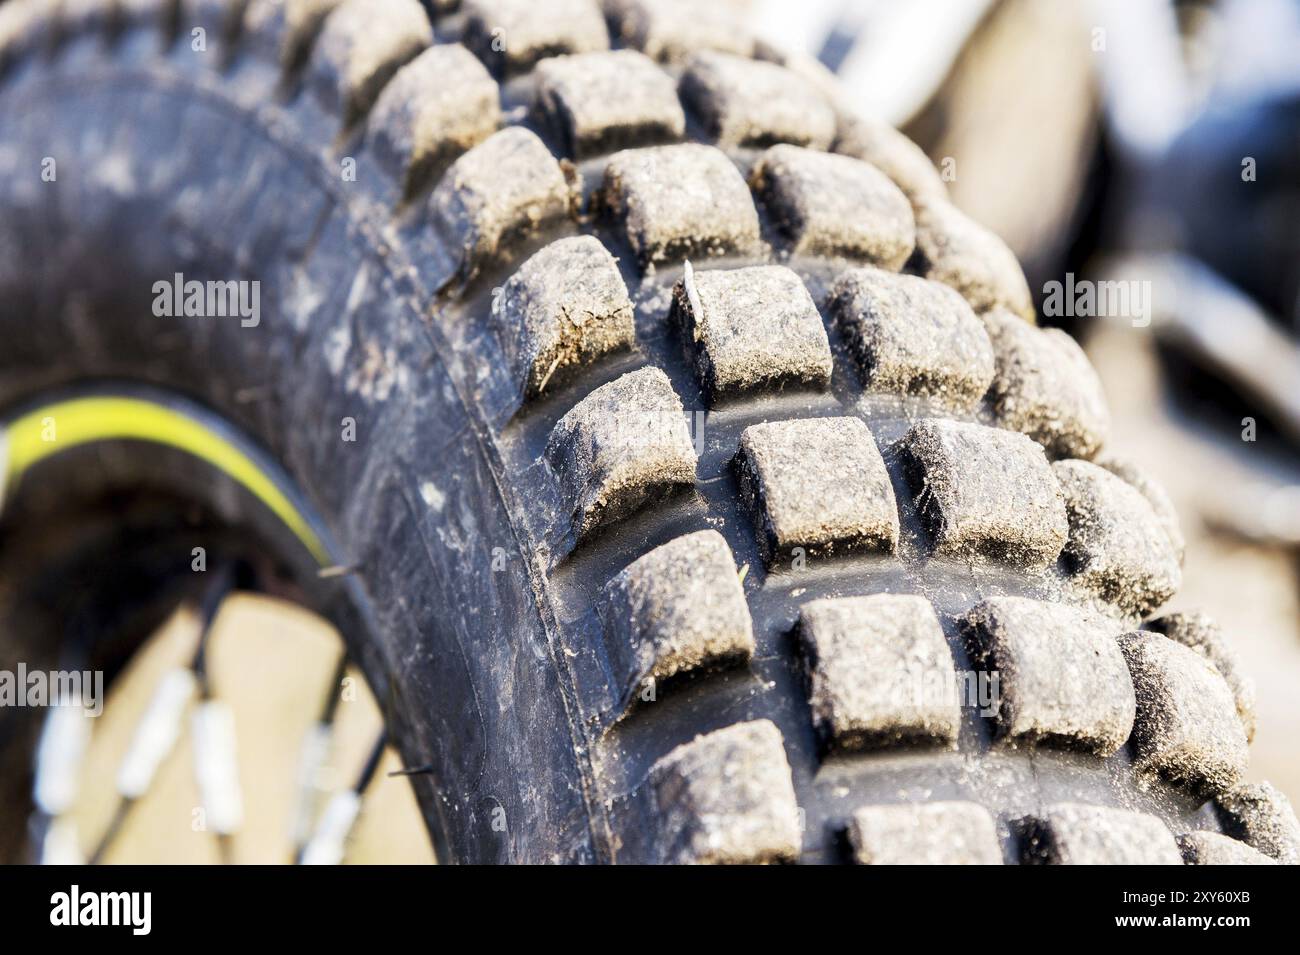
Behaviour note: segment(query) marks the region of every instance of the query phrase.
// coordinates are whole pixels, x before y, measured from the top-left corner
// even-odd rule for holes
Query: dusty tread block
[[[63,44],[87,38],[94,38],[106,43],[126,16],[117,3],[99,0],[0,0],[0,75],[13,62],[25,56],[55,56]],[[169,39],[175,35],[179,14],[176,0],[153,0],[148,6],[141,4],[133,12],[138,25],[157,27]],[[207,34],[208,49],[213,49],[218,37],[209,30]]]
[[[615,259],[596,238],[587,235],[557,240],[531,256],[507,282],[500,295],[494,297],[491,318],[511,369],[511,375],[526,400],[538,396],[549,384],[562,382],[571,372],[604,356],[633,347],[635,338],[633,306]]]
[[[838,138],[833,146],[835,152],[866,161],[882,171],[913,201],[926,198],[947,199],[947,189],[941,177],[923,150],[904,135],[884,121],[855,115],[840,115]]]
[[[678,63],[697,50],[716,50],[742,56],[753,55],[756,44],[753,36],[744,29],[735,13],[718,4],[700,4],[685,0],[605,0],[604,5],[614,32],[624,45],[637,49],[659,62]]]
[[[912,254],[917,236],[912,210],[907,198],[889,178],[869,164],[853,158],[779,144],[762,153],[751,174],[751,186],[765,204],[794,254],[841,256],[898,271]]]
[[[1288,798],[1268,782],[1256,784],[1244,784],[1215,798],[1216,808],[1226,833],[1241,840],[1265,855],[1284,865],[1300,865],[1300,824]]]
[[[1244,843],[1218,833],[1207,831],[1196,831],[1179,836],[1177,840],[1186,865],[1277,865],[1276,861]]]
[[[824,150],[828,148],[836,132],[836,116],[829,102],[811,82],[778,65],[723,53],[708,51],[692,55],[679,85],[682,99],[699,119],[711,138],[720,146],[765,148],[780,142]]]
[[[982,602],[962,617],[963,628],[985,666],[1000,673],[997,725],[999,736],[1020,740],[1042,741],[1108,756],[1118,750],[1130,736],[1136,710],[1134,689],[1124,657],[1116,641],[1117,624],[1105,617],[1067,606],[1016,597],[993,597]]]
[[[613,662],[625,698],[646,681],[663,681],[683,673],[747,661],[755,651],[752,622],[732,553],[724,538],[715,529],[686,534],[643,555],[617,574],[604,588],[602,614],[606,621]]]
[[[1109,807],[1068,803],[1047,806],[1041,815],[1026,820],[1023,842],[1026,863],[1069,865],[1182,865],[1182,856],[1175,838],[1160,819],[1147,814]]]
[[[998,425],[1025,433],[1044,446],[1051,456],[1090,459],[1098,452],[1110,431],[1110,417],[1100,380],[1077,341],[1058,329],[1039,329],[1000,307],[986,312],[985,319],[996,357],[996,373],[989,395]]]
[[[571,192],[563,170],[536,134],[517,126],[498,131],[455,161],[430,197],[431,214],[445,237],[461,246],[461,269],[471,273],[484,261],[498,256],[506,246],[546,225],[554,224],[569,215]]]
[[[1144,469],[1131,460],[1108,454],[1096,459],[1095,463],[1121,478],[1141,493],[1151,506],[1165,531],[1181,566],[1185,551],[1185,540],[1176,508],[1164,487]]]
[[[917,499],[918,511],[929,532],[935,554],[969,560],[987,558],[1010,561],[1031,569],[1041,569],[1054,562],[1067,540],[1068,528],[1064,498],[1041,447],[1025,436],[985,426],[941,419],[925,419],[914,425],[902,442],[909,479]]]
[[[310,47],[330,12],[340,4],[342,0],[249,0],[244,17],[244,29],[252,44],[274,56],[285,69],[291,69],[305,60]]]
[[[544,453],[556,472],[571,509],[574,530],[578,538],[599,526],[618,520],[674,489],[694,484],[696,456],[680,401],[664,372],[650,366],[627,374],[594,390],[555,425]]]
[[[960,712],[953,658],[937,617],[928,600],[916,595],[877,594],[868,596],[821,599],[803,605],[800,612],[800,635],[810,674],[810,706],[815,727],[827,747],[850,750],[881,746],[900,741],[922,741],[953,745],[960,728]]]
[[[551,127],[561,135],[568,155],[580,159],[624,149],[681,141],[685,133],[685,117],[671,77],[641,53],[629,49],[558,57],[544,61],[538,67],[537,105]]]
[[[465,0],[466,27],[464,41],[498,77],[525,72],[547,57],[609,49],[609,37],[605,22],[596,0]]]
[[[368,122],[368,141],[382,165],[402,184],[408,196],[426,184],[451,161],[495,132],[501,121],[497,85],[479,61],[461,45],[450,44],[431,47],[401,68],[381,93]]]
[[[230,43],[238,34],[241,27],[245,4],[244,0],[187,0],[185,7],[188,28],[198,27],[205,30],[207,49],[211,51]],[[103,19],[109,8],[102,0],[77,0],[73,3],[64,0],[63,13],[79,13],[77,7],[88,8],[96,5],[99,9],[98,18]]]
[[[10,2],[0,5],[0,74],[28,53],[48,45],[52,41],[51,33],[53,28],[48,9],[36,0],[26,0],[26,2]]]
[[[857,418],[837,417],[761,423],[746,428],[742,435],[737,461],[742,493],[753,514],[768,564],[798,547],[820,554],[860,549],[894,551],[899,535],[899,522],[892,484],[875,442],[865,424]]]
[[[688,266],[686,275],[675,287],[671,318],[681,331],[683,342],[711,405],[730,397],[789,384],[820,388],[829,384],[833,363],[827,336],[813,299],[797,274],[782,266],[763,266],[729,270],[695,271]]]
[[[10,58],[17,54],[24,38],[31,26],[35,16],[36,6],[28,0],[27,2],[11,3],[0,6],[0,64],[8,63]]]
[[[311,84],[324,106],[340,117],[345,125],[350,125],[367,112],[384,86],[400,67],[432,43],[432,31],[426,15],[417,0],[394,0],[379,7],[368,0],[344,0],[327,15],[311,56]]]
[[[713,731],[675,748],[653,765],[648,779],[659,810],[659,862],[678,864],[747,864],[796,861],[801,847],[797,802],[781,733],[770,720],[756,720]]]
[[[994,373],[993,350],[983,325],[960,295],[947,286],[915,276],[897,274],[871,267],[847,271],[832,287],[830,308],[855,353],[869,390],[928,397],[960,410],[976,405],[987,390]]]
[[[1157,773],[1174,782],[1187,784],[1204,793],[1220,792],[1235,785],[1244,774],[1248,761],[1247,742],[1229,687],[1210,661],[1193,650],[1159,634],[1138,631],[1125,635],[1119,643],[1129,666],[1137,701],[1137,713],[1133,731],[1134,765],[1141,771]]]
[[[118,11],[115,4],[107,3],[103,0],[61,0],[57,14],[59,22],[58,30],[61,37],[83,36],[115,28],[117,24]],[[207,28],[209,39],[227,39],[227,33],[214,33],[212,28],[215,22],[226,29],[236,25],[232,17],[221,18],[220,13],[235,14],[239,9],[224,0],[200,0],[199,7],[203,8],[201,17],[192,17],[198,25]],[[3,27],[0,25],[0,44],[3,44]],[[214,12],[218,15],[211,20],[207,20]],[[22,6],[22,3],[12,3],[8,6]]]
[[[917,804],[864,806],[853,813],[847,830],[855,860],[860,864],[891,865],[1002,865],[1003,859],[994,822],[988,811],[978,804],[954,801]]]
[[[752,58],[779,65],[791,73],[810,83],[823,94],[834,107],[840,101],[842,93],[839,77],[817,58],[814,54],[800,50],[791,50],[780,44],[775,45],[760,38],[756,43]],[[837,111],[837,126],[839,121],[839,116]]]
[[[607,163],[604,182],[605,200],[613,217],[622,224],[629,242],[643,266],[679,257],[716,256],[755,249],[760,241],[759,218],[743,178],[726,154],[712,147],[695,144],[682,144],[619,152]]]
[[[1253,740],[1256,726],[1255,702],[1256,692],[1254,681],[1244,673],[1235,649],[1217,623],[1203,612],[1169,614],[1147,623],[1149,628],[1200,654],[1212,663],[1224,679],[1233,695],[1236,709],[1248,741]]]
[[[973,221],[944,198],[927,197],[915,203],[916,247],[922,257],[925,277],[948,284],[962,294],[978,313],[1001,307],[1031,322],[1035,319],[1033,300],[1023,271],[1013,252],[998,236]]]
[[[1181,569],[1172,545],[1148,501],[1133,487],[1107,470],[1085,461],[1067,460],[1052,465],[1065,497],[1070,531],[1063,555],[1072,577],[1081,587],[1132,616],[1144,616],[1170,598],[1181,584]]]
[[[123,26],[136,26],[145,25],[159,28],[172,36],[178,24],[181,11],[181,0],[116,0],[117,13]],[[35,8],[40,8],[44,5],[39,2],[29,4]]]

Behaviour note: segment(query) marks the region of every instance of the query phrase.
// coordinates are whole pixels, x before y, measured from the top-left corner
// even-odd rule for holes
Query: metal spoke
[[[374,777],[386,747],[387,739],[386,732],[381,731],[353,787],[336,793],[327,805],[313,834],[299,860],[303,865],[335,865],[340,863],[344,857],[347,839],[358,816],[365,791]]]
[[[36,861],[41,864],[77,864],[85,861],[81,854],[74,822],[61,817],[74,805],[80,786],[81,769],[93,727],[82,705],[65,705],[52,706],[46,717],[37,750],[33,794],[35,809],[29,827]],[[61,668],[68,671],[84,670],[90,647],[90,630],[74,618],[62,655]]]
[[[181,735],[184,717],[196,695],[203,699],[209,698],[206,656],[213,623],[221,604],[234,588],[235,575],[233,567],[226,565],[215,572],[215,578],[206,590],[199,607],[201,630],[197,647],[189,668],[176,667],[165,674],[139,723],[117,773],[116,785],[118,797],[112,820],[91,854],[89,863],[99,864],[122,830],[133,808],[148,791],[162,765],[173,750]]]
[[[235,837],[244,824],[244,798],[239,777],[234,708],[217,697],[209,666],[215,620],[224,602],[243,580],[234,564],[216,569],[194,607],[200,630],[190,659],[164,672],[135,725],[123,727],[131,734],[116,771],[111,818],[86,859],[71,811],[76,806],[93,722],[85,717],[80,706],[59,707],[48,713],[36,753],[29,837],[35,860],[44,864],[104,862],[127,829],[135,807],[151,792],[187,727],[193,744],[193,766],[205,828],[215,836],[223,863],[235,862]],[[330,761],[342,709],[340,689],[350,662],[346,650],[339,654],[315,718],[303,739],[291,828],[292,860],[295,864],[337,864],[343,861],[367,791],[377,774],[387,749],[387,731],[378,732],[352,785],[325,798],[320,772]],[[79,633],[65,643],[64,664],[84,670],[96,644]]]
[[[323,700],[320,715],[304,737],[299,765],[298,792],[291,827],[294,861],[298,862],[312,834],[318,791],[317,781],[319,772],[327,760],[332,743],[335,721],[340,697],[339,688],[345,676],[348,662],[347,653],[342,653],[339,658]]]

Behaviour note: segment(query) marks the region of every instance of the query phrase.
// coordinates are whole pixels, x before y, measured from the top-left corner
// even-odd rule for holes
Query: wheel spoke
[[[118,800],[112,820],[90,856],[90,864],[98,864],[121,832],[132,808],[149,790],[159,770],[181,738],[185,716],[196,696],[202,700],[201,707],[211,702],[207,674],[206,657],[213,624],[222,603],[234,589],[234,567],[226,565],[216,571],[199,604],[201,630],[194,656],[189,667],[174,667],[164,675],[136,729],[116,776]],[[233,726],[230,746],[233,757]],[[222,769],[216,771],[218,775],[229,771]],[[229,802],[221,807],[229,810]],[[213,725],[222,721],[218,716]]]
[[[299,860],[303,865],[335,865],[340,863],[345,855],[346,841],[358,816],[365,791],[374,777],[386,746],[386,733],[381,732],[375,742],[354,786],[350,789],[338,792],[330,800],[311,838],[308,842]]]
[[[326,690],[319,718],[308,731],[304,737],[299,765],[297,796],[291,827],[294,860],[300,860],[312,833],[319,790],[318,780],[320,771],[327,761],[332,745],[335,717],[338,711],[339,687],[346,673],[348,659],[346,653],[340,655],[330,683]]]

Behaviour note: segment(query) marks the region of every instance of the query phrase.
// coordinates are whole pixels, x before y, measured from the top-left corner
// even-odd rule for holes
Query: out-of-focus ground
[[[244,824],[232,839],[229,861],[237,863],[286,863],[294,859],[292,833],[304,739],[320,714],[326,693],[339,693],[331,752],[315,779],[317,812],[334,792],[354,784],[382,727],[381,713],[360,674],[349,670],[343,686],[331,687],[342,643],[336,632],[316,616],[297,607],[263,597],[239,594],[224,601],[209,637],[207,663],[213,696],[233,708]],[[102,715],[96,721],[84,768],[79,799],[72,813],[84,854],[89,855],[115,814],[114,776],[140,719],[165,671],[190,665],[201,629],[193,613],[181,610],[148,642],[110,689]],[[148,792],[132,809],[101,860],[106,863],[217,863],[223,860],[216,835],[205,828],[194,770],[191,736],[187,731],[160,769]],[[397,755],[389,748],[366,792],[344,856],[344,863],[420,864],[434,862],[431,845],[407,777],[388,775],[402,767]]]

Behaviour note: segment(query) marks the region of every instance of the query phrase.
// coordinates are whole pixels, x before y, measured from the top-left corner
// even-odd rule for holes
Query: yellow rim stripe
[[[43,459],[70,448],[99,441],[133,439],[176,448],[210,464],[240,484],[278,516],[322,566],[330,562],[324,546],[300,512],[254,462],[227,439],[185,414],[146,400],[120,397],[85,397],[41,407],[13,421],[6,429],[8,452],[6,484],[16,483],[25,471]]]

